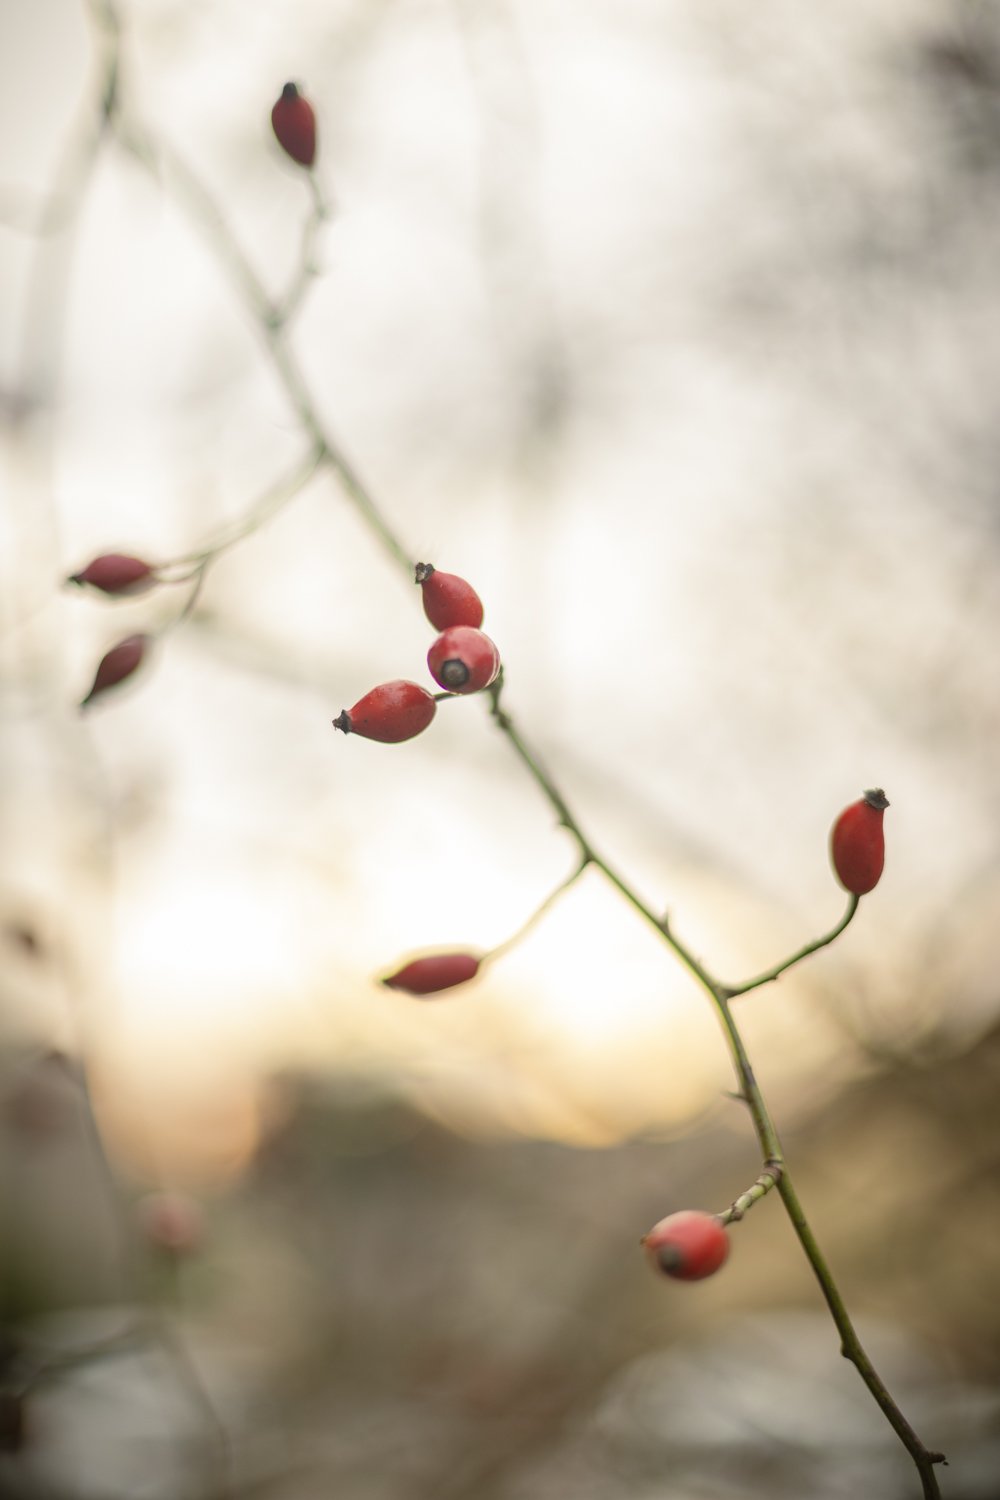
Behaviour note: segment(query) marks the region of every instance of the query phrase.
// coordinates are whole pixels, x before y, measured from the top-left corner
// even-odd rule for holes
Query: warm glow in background
[[[195,4],[144,0],[129,7],[123,106],[193,165],[275,295],[293,274],[308,195],[269,135],[269,105],[287,76],[301,80],[320,115],[320,176],[338,211],[318,244],[322,268],[291,333],[316,400],[410,552],[475,580],[506,664],[509,703],[595,839],[716,969],[735,980],[831,926],[842,906],[825,860],[829,823],[867,785],[887,787],[888,873],[841,944],[745,1004],[761,1074],[789,1115],[871,1062],[871,1047],[909,1047],[941,1026],[966,1039],[995,1017],[1000,671],[993,403],[997,359],[993,199],[955,205],[967,142],[921,70],[934,6],[837,7],[833,16],[734,6]],[[164,637],[144,678],[82,719],[75,709],[100,654],[119,636],[169,620],[181,592],[111,604],[59,590],[59,579],[104,549],[169,559],[212,541],[300,459],[306,444],[227,272],[172,195],[108,143],[66,228],[39,238],[24,232],[49,196],[73,190],[73,150],[92,123],[93,51],[77,3],[43,0],[0,17],[0,395],[2,399],[2,904],[7,919],[34,925],[58,956],[57,978],[13,961],[2,1014],[4,1037],[86,1046],[112,1147],[142,1172],[212,1177],[244,1162],[267,1115],[267,1075],[296,1067],[385,1077],[455,1127],[601,1144],[635,1133],[681,1130],[718,1108],[731,1076],[714,1020],[693,986],[616,894],[591,874],[473,989],[421,1006],[372,982],[410,952],[437,945],[488,948],[519,926],[571,866],[570,845],[477,702],[447,704],[421,740],[391,748],[335,737],[329,720],[379,679],[422,675],[429,634],[416,594],[326,474],[211,569],[196,618]]]

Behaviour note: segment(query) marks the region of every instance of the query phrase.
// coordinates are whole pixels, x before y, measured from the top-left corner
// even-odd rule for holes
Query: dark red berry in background
[[[661,1220],[644,1237],[642,1243],[654,1268],[669,1277],[684,1280],[701,1280],[713,1274],[725,1263],[729,1253],[729,1238],[725,1228],[715,1216],[700,1211],[682,1210]]]
[[[477,628],[481,626],[484,613],[483,605],[477,593],[467,581],[456,575],[440,571],[430,564],[418,563],[416,567],[416,582],[421,586],[424,612],[431,624],[440,632],[453,626],[462,625]]]
[[[435,681],[450,692],[462,694],[473,693],[489,685],[496,677],[500,667],[499,653],[493,641],[480,630],[467,626],[453,626],[442,632],[432,644],[427,657],[428,668]]]
[[[884,867],[884,842],[883,819],[888,800],[881,788],[864,792],[862,799],[845,809],[836,820],[831,833],[830,850],[833,867],[838,880],[847,891],[859,896],[870,892],[878,883]]]
[[[430,995],[464,983],[475,977],[480,965],[480,959],[471,954],[458,952],[437,954],[414,960],[392,975],[381,980],[385,986],[418,996]]]
[[[82,586],[89,586],[110,595],[125,595],[143,592],[156,582],[153,566],[141,559],[123,554],[111,553],[98,556],[81,571],[70,576],[66,581]]]
[[[334,727],[346,733],[353,733],[368,739],[386,743],[397,743],[411,739],[428,727],[436,712],[435,698],[420,685],[405,680],[395,680],[376,687],[366,694],[350,710],[345,710],[333,721]]]
[[[315,160],[316,148],[316,120],[313,108],[294,83],[290,82],[284,85],[281,95],[273,106],[271,117],[274,133],[283,150],[302,167],[311,168]]]
[[[98,696],[132,676],[143,661],[152,638],[144,634],[135,634],[125,639],[106,653],[100,662],[91,688],[81,703],[81,708],[87,706]]]

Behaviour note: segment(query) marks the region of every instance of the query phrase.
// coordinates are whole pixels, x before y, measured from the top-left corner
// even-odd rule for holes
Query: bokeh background
[[[0,850],[3,1313],[0,1483],[11,1496],[526,1497],[912,1496],[917,1477],[838,1348],[776,1199],[739,1227],[727,1273],[698,1288],[659,1285],[642,1262],[637,1237],[675,1207],[723,1208],[759,1169],[715,1019],[695,986],[616,893],[590,873],[472,987],[428,1005],[383,990],[376,978],[427,947],[490,948],[517,930],[573,866],[573,846],[477,701],[445,704],[428,733],[398,748],[335,736],[329,721],[378,680],[423,676],[430,635],[416,590],[328,471],[265,519],[266,497],[302,464],[309,442],[224,247],[231,233],[275,302],[297,283],[312,196],[270,135],[269,109],[286,78],[299,80],[319,115],[318,179],[333,212],[309,248],[315,269],[287,335],[315,403],[409,553],[474,580],[505,662],[508,703],[598,846],[715,970],[736,981],[829,929],[843,908],[825,856],[833,816],[871,784],[889,793],[887,874],[840,943],[741,1004],[747,1037],[813,1220],[878,1362],[927,1444],[948,1450],[950,1498],[1000,1496],[997,919],[1000,915],[1000,498],[996,409],[1000,380],[1000,18],[994,5],[911,0],[834,7],[550,0],[291,0],[0,5]],[[219,558],[185,621],[183,587],[112,603],[64,588],[61,580],[107,549],[168,561],[237,536]],[[97,659],[123,634],[164,631],[137,680],[80,715]],[[114,129],[101,125],[111,57],[117,56]]]

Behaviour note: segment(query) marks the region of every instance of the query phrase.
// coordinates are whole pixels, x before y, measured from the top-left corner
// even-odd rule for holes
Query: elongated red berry
[[[831,860],[838,880],[846,890],[858,896],[870,892],[878,883],[884,867],[884,841],[883,820],[888,801],[882,789],[872,789],[865,792],[860,800],[846,808],[837,819],[831,832],[830,847]]]
[[[428,727],[436,712],[435,698],[420,685],[404,680],[394,680],[374,688],[360,699],[351,709],[345,710],[333,721],[334,727],[346,733],[353,733],[365,738],[386,743],[397,743],[411,739]]]
[[[153,586],[156,581],[153,566],[139,558],[123,554],[110,553],[101,555],[91,561],[83,570],[71,576],[66,580],[79,586],[89,586],[109,595],[125,595],[139,593]]]
[[[433,955],[411,961],[395,973],[381,981],[387,987],[418,996],[427,996],[463,984],[476,976],[481,960],[472,954],[461,952],[452,952]]]
[[[295,83],[289,82],[284,85],[281,95],[272,108],[271,119],[275,136],[285,152],[302,167],[311,168],[314,162],[316,153],[316,121],[313,107],[301,93]]]
[[[440,686],[453,693],[466,694],[475,692],[489,685],[496,677],[500,667],[499,653],[493,641],[481,631],[472,627],[459,625],[448,628],[437,637],[429,650],[427,660],[430,673]]]
[[[99,663],[92,686],[80,706],[85,708],[98,696],[132,676],[143,661],[152,638],[145,634],[135,634],[126,638],[106,653]]]
[[[729,1238],[726,1230],[717,1217],[700,1211],[684,1210],[675,1213],[658,1222],[643,1238],[642,1243],[653,1266],[660,1272],[675,1279],[700,1280],[714,1274],[726,1261],[729,1251]]]
[[[416,583],[421,586],[424,612],[432,625],[440,632],[453,626],[462,625],[478,628],[482,624],[484,609],[478,594],[468,582],[459,576],[438,570],[431,564],[417,563],[416,568]]]

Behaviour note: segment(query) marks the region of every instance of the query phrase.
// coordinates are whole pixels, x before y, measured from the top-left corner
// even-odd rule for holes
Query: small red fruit
[[[315,160],[316,148],[316,121],[313,107],[299,91],[295,83],[289,82],[284,85],[281,95],[272,108],[271,119],[274,133],[283,150],[302,167],[311,168]]]
[[[424,611],[427,618],[439,632],[453,626],[462,625],[477,628],[482,624],[484,609],[478,594],[467,581],[456,575],[440,571],[430,564],[418,563],[416,567],[415,582],[421,586]]]
[[[81,704],[81,708],[88,706],[96,697],[132,676],[143,661],[152,638],[145,634],[136,634],[126,638],[106,653],[99,663],[92,686]]]
[[[831,833],[830,847],[831,859],[836,876],[846,890],[858,896],[870,892],[878,883],[884,867],[884,842],[883,817],[889,802],[881,788],[865,791],[862,799],[845,809],[836,820]]]
[[[435,698],[420,685],[402,680],[395,680],[376,687],[366,694],[349,710],[345,710],[332,722],[336,729],[380,742],[396,743],[411,739],[428,727],[436,712]]]
[[[429,671],[440,686],[453,693],[464,694],[476,692],[489,685],[496,677],[500,667],[499,653],[493,641],[477,628],[459,625],[450,627],[440,634],[429,649],[427,660]]]
[[[395,973],[381,981],[386,987],[403,991],[412,995],[423,996],[436,993],[467,982],[476,976],[481,960],[472,954],[457,952],[437,954],[413,960]]]
[[[172,1259],[192,1255],[202,1247],[205,1231],[201,1208],[195,1200],[183,1193],[164,1190],[149,1194],[138,1202],[137,1213],[142,1232],[148,1244],[155,1250]]]
[[[725,1228],[717,1217],[700,1211],[682,1210],[661,1220],[644,1236],[642,1243],[654,1268],[673,1279],[700,1280],[714,1274],[725,1262],[729,1253],[729,1239]]]
[[[82,586],[87,585],[110,595],[124,595],[142,592],[151,587],[156,581],[153,566],[141,559],[124,554],[111,553],[98,556],[81,571],[70,576],[66,581]]]

